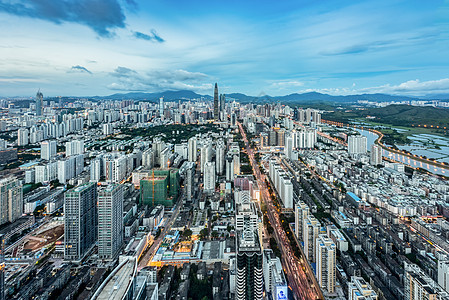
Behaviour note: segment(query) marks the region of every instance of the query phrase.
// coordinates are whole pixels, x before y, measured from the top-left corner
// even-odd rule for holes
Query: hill
[[[370,117],[370,120],[381,123],[394,125],[395,126],[405,126],[430,125],[443,127],[447,127],[449,123],[449,109],[430,107],[421,107],[406,105],[391,105],[381,108],[371,108],[363,110],[351,110],[330,112],[323,115],[323,119],[325,119],[347,123],[352,119]]]

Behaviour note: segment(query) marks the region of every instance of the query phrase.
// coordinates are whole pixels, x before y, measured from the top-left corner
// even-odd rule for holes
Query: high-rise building
[[[18,146],[21,146],[28,145],[29,141],[29,130],[25,128],[19,128],[18,131],[18,141],[17,139]]]
[[[321,288],[329,293],[335,293],[336,275],[336,247],[333,241],[328,236],[324,234],[320,234],[316,241],[316,268],[317,280]]]
[[[162,118],[164,115],[164,101],[163,97],[160,97],[159,102],[159,116]]]
[[[195,163],[193,162],[186,162],[186,171],[184,180],[184,184],[186,191],[186,197],[187,201],[192,201],[192,199],[194,192],[194,185],[195,167]]]
[[[404,269],[405,273],[404,282],[404,300],[426,300],[449,299],[449,294],[438,284],[431,278],[417,265],[404,262]]]
[[[0,225],[4,224],[8,222],[13,222],[22,216],[23,210],[23,194],[21,181],[14,177],[8,177],[0,180]]]
[[[217,143],[216,150],[216,170],[218,175],[223,175],[225,166],[225,145],[223,141],[223,140],[220,139]]]
[[[109,135],[113,133],[113,125],[109,123],[105,123],[107,124],[103,124],[103,134],[105,135]]]
[[[287,158],[292,159],[293,149],[293,138],[290,136],[289,135],[286,139],[286,141],[284,149],[284,153]]]
[[[382,147],[376,144],[373,144],[371,147],[370,159],[370,163],[375,166],[382,164]]]
[[[204,145],[201,147],[200,156],[200,167],[201,173],[204,173],[204,168],[206,163],[211,162],[212,156],[212,150],[211,143],[208,141],[206,141]]]
[[[217,83],[215,83],[214,94],[214,105],[213,109],[214,113],[214,120],[219,120],[219,100],[218,91],[218,87]]]
[[[309,216],[304,222],[303,232],[304,252],[307,259],[311,262],[316,262],[315,255],[316,257],[316,241],[318,237],[320,230],[321,224],[313,215],[309,215]]]
[[[367,140],[366,136],[358,135],[352,135],[348,137],[348,150],[349,154],[365,154],[367,151]]]
[[[36,95],[36,100],[35,104],[36,112],[36,116],[42,116],[43,114],[43,95],[41,91],[39,89]]]
[[[91,182],[76,187],[70,190],[65,193],[64,210],[65,225],[64,228],[64,238],[65,248],[64,259],[71,261],[81,261],[95,244],[97,240],[98,229],[97,196],[97,187],[95,183]]]
[[[348,282],[348,290],[349,300],[377,300],[378,298],[377,294],[376,293],[372,288],[370,284],[365,281],[362,277],[354,276],[352,276],[350,282]]]
[[[57,155],[57,142],[54,140],[46,140],[48,141],[43,141],[41,144],[41,159],[50,160]]]
[[[91,160],[90,169],[90,181],[93,182],[99,182],[102,174],[102,160],[98,158]]]
[[[215,162],[206,162],[204,168],[203,180],[204,188],[204,192],[207,193],[213,193],[215,190],[215,184],[216,180],[215,171]]]
[[[124,233],[123,228],[123,187],[119,184],[111,184],[106,187],[99,188],[98,193],[98,255],[100,259],[112,259],[115,257],[122,246]]]
[[[225,102],[226,102],[224,94],[220,94],[219,101],[219,112],[220,120],[222,121],[226,121],[227,117],[225,106]]]
[[[75,141],[70,141],[65,143],[66,153],[66,157],[68,157],[74,155],[83,154],[84,152],[84,141],[82,140],[73,140]]]
[[[298,131],[296,134],[297,140],[296,142],[297,148],[303,149],[307,149],[314,148],[317,140],[317,133],[316,129],[308,128],[306,128],[306,129]]]
[[[4,243],[5,245],[4,235],[2,234],[0,234],[0,300],[5,300],[5,270],[4,251]]]
[[[438,263],[438,283],[445,291],[449,292],[449,260],[445,259],[443,260],[439,260]]]
[[[197,141],[196,137],[193,137],[188,140],[188,160],[191,162],[196,162],[197,160]]]
[[[245,224],[243,231],[237,231],[237,272],[236,295],[237,300],[263,300],[263,256],[257,232],[253,230],[250,224]]]
[[[303,238],[303,233],[304,221],[308,219],[309,213],[309,209],[308,205],[301,201],[298,201],[295,205],[295,234],[297,238],[302,240]]]
[[[272,297],[271,299],[288,299],[288,288],[287,284],[280,259],[276,257],[271,249],[264,249],[263,254],[263,266],[264,280],[265,290],[267,293],[271,293]]]

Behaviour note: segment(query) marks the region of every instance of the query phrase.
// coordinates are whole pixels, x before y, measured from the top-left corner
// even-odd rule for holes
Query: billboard
[[[276,300],[287,300],[288,298],[288,290],[287,285],[279,285],[277,286],[276,287]]]

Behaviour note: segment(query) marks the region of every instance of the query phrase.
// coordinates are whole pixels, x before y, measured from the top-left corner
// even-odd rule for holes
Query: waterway
[[[423,162],[416,160],[404,155],[399,154],[383,149],[383,156],[387,158],[404,164],[410,166],[414,168],[420,168],[426,170],[435,174],[449,176],[449,171],[445,169]],[[367,137],[367,146],[369,150],[374,143],[379,136],[371,131],[359,129],[356,129],[359,133]],[[418,153],[410,152],[417,155],[423,155]],[[448,147],[444,147],[443,151],[447,151],[446,148]],[[425,155],[428,157],[433,157],[431,156]],[[402,149],[408,149],[403,147]],[[429,151],[428,149],[424,151]]]

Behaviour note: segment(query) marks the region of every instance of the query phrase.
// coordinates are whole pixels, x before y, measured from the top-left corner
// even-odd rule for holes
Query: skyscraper
[[[214,120],[219,120],[219,100],[218,91],[218,87],[217,83],[215,83],[214,94]]]
[[[84,152],[84,140],[74,140],[65,143],[66,151],[66,157],[68,157],[74,155],[83,154]]]
[[[236,295],[236,300],[259,300],[263,299],[263,256],[257,232],[253,230],[250,224],[246,223],[243,230],[237,232],[237,245],[238,249],[237,254],[237,272]]]
[[[98,190],[98,254],[100,259],[110,259],[114,258],[120,249],[123,243],[123,187],[119,184],[111,184],[106,187],[103,187]]]
[[[225,105],[226,99],[225,101],[225,96],[224,94],[220,94],[219,101],[219,116],[221,121],[225,121],[227,119],[226,116]]]
[[[23,194],[21,181],[14,177],[9,177],[0,180],[0,225],[4,224],[8,222],[13,222],[22,216],[23,210]]]
[[[67,191],[65,195],[64,210],[65,219],[64,234],[65,251],[64,258],[71,261],[81,261],[84,257],[95,244],[97,240],[97,226],[98,222],[97,211],[97,189],[95,183],[86,183]]]
[[[28,145],[29,141],[29,130],[25,128],[19,128],[18,131],[18,142],[17,140],[18,146],[21,146]]]
[[[36,103],[35,107],[36,109],[36,116],[42,116],[43,112],[43,95],[41,91],[39,89],[36,95]]]

